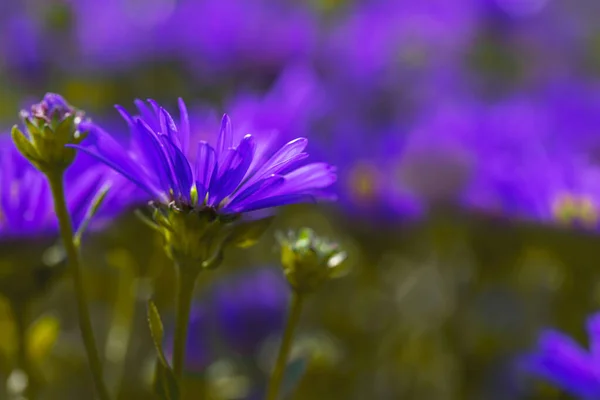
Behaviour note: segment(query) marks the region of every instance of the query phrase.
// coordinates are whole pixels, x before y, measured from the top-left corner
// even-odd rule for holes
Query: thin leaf
[[[105,199],[107,194],[110,189],[110,185],[104,185],[98,192],[92,201],[88,210],[85,217],[81,223],[74,237],[74,242],[76,246],[80,245],[83,235],[89,226],[92,220],[100,208]]]
[[[160,315],[156,306],[151,299],[148,302],[148,320],[151,333],[156,350],[159,362],[157,366],[155,388],[160,396],[164,399],[169,400],[177,400],[180,398],[179,387],[176,379],[171,367],[168,362],[164,354],[162,344],[164,337],[164,330]]]

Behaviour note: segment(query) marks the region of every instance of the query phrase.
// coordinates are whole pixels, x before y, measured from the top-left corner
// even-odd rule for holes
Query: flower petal
[[[193,185],[193,174],[188,160],[178,147],[170,140],[170,138],[164,135],[160,135],[159,138],[164,148],[166,149],[169,159],[170,166],[173,172],[177,187],[172,188],[177,192],[177,197],[185,199],[189,203],[191,199],[190,196],[191,189]]]
[[[185,104],[182,98],[178,98],[178,103],[180,115],[180,122],[178,131],[180,144],[181,149],[184,154],[188,154],[189,147],[190,133],[190,128],[189,117],[187,109]]]
[[[272,175],[251,185],[232,198],[231,202],[222,211],[242,211],[244,203],[253,202],[253,198],[256,197],[264,198],[280,187],[285,183],[285,177],[278,175]]]
[[[233,146],[233,137],[231,121],[228,115],[224,114],[222,118],[220,131],[218,137],[216,150],[217,158],[220,163],[223,158],[226,151]]]
[[[229,149],[226,153],[222,164],[219,160],[219,168],[217,177],[211,184],[209,191],[209,204],[216,207],[224,198],[233,194],[240,184],[244,177],[253,159],[255,145],[254,138],[250,135],[246,135],[242,140],[239,146],[235,149]]]
[[[216,154],[214,149],[205,141],[201,141],[198,145],[197,155],[195,168],[196,176],[195,174],[196,186],[198,193],[199,202],[203,201],[209,188],[216,169]]]

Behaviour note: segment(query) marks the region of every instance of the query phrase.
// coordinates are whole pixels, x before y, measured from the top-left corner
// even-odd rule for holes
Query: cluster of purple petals
[[[190,119],[185,103],[179,99],[179,118],[177,123],[166,110],[153,100],[146,102],[135,100],[139,115],[132,116],[121,107],[116,107],[129,126],[131,133],[130,146],[122,146],[108,133],[98,126],[92,127],[88,138],[79,146],[74,146],[105,164],[148,193],[151,198],[166,204],[172,202],[180,207],[208,207],[224,214],[235,214],[317,199],[328,195],[322,191],[336,180],[335,168],[323,162],[306,163],[308,154],[304,151],[308,143],[307,139],[300,137],[291,140],[281,146],[277,145],[278,134],[235,134],[229,116],[223,115],[216,140],[211,144],[205,140],[193,141]]]
[[[530,373],[538,377],[551,382],[571,395],[583,400],[591,400],[600,398],[600,314],[593,314],[587,322],[587,330],[589,338],[589,350],[584,349],[572,338],[560,332],[550,330],[544,331],[538,341],[536,350],[522,359],[522,367]]]

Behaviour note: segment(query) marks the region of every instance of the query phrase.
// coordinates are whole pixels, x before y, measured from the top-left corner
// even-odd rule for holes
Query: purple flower
[[[317,39],[317,20],[311,9],[301,3],[282,1],[277,2],[260,0],[239,1],[235,0],[206,0],[204,1],[182,1],[175,12],[174,19],[178,35],[176,41],[181,47],[179,51],[192,65],[192,71],[213,74],[223,80],[223,71],[277,71],[290,62],[310,56]],[[198,25],[198,16],[202,16],[203,24]]]
[[[3,138],[0,153],[0,238],[11,238],[42,237],[57,235],[58,225],[53,210],[53,201],[46,177],[24,158],[8,140]],[[93,199],[104,184],[117,183],[101,207],[97,216],[106,221],[122,210],[126,203],[117,194],[130,189],[131,185],[118,179],[112,172],[102,165],[86,157],[79,158],[66,173],[66,197],[75,230],[77,229],[85,217]]]
[[[567,335],[551,330],[545,331],[539,339],[536,351],[525,357],[523,364],[524,368],[533,374],[551,382],[572,395],[584,399],[600,399],[600,314],[595,314],[589,318],[587,325],[590,345],[590,350],[586,351]]]
[[[229,277],[218,283],[213,290],[211,303],[220,336],[230,348],[244,355],[255,355],[259,347],[268,337],[281,331],[284,324],[289,294],[289,288],[281,274],[277,270],[262,268],[238,274],[234,277]]]
[[[154,101],[149,100],[147,104],[138,100],[136,104],[141,116],[131,116],[122,107],[117,108],[131,128],[132,138],[131,147],[129,151],[118,144],[113,138],[100,128],[92,130],[85,144],[74,146],[95,157],[143,189],[157,201],[185,208],[206,208],[222,214],[233,214],[306,201],[320,196],[323,190],[332,184],[336,177],[333,167],[325,163],[303,163],[308,154],[304,152],[308,141],[304,138],[298,138],[289,142],[276,151],[272,147],[273,139],[248,134],[236,142],[231,122],[227,114],[223,117],[216,144],[200,141],[195,148],[195,152],[190,152],[190,128],[188,114],[183,100],[179,101],[180,119],[177,124],[170,114]]]
[[[423,201],[399,181],[396,171],[398,167],[393,165],[401,160],[401,145],[403,134],[399,127],[377,130],[377,137],[366,140],[367,132],[373,132],[373,128],[368,128],[358,121],[348,118],[335,128],[335,135],[331,143],[324,142],[318,143],[321,151],[334,159],[339,168],[339,179],[336,183],[336,192],[339,197],[339,201],[345,212],[350,213],[353,217],[362,216],[369,220],[375,220],[381,223],[410,219],[421,216],[423,209]]]

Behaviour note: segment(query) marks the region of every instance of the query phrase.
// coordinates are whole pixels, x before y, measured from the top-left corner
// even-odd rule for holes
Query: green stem
[[[12,307],[14,320],[15,322],[18,339],[18,361],[20,366],[27,376],[28,382],[25,391],[25,395],[28,400],[33,400],[38,397],[37,384],[35,371],[27,350],[28,309],[27,304],[20,302],[13,302]]]
[[[293,292],[291,300],[287,322],[276,362],[271,378],[268,389],[266,400],[277,400],[285,372],[288,358],[291,348],[293,340],[294,332],[299,321],[302,309],[303,301],[303,297],[300,293]]]
[[[77,302],[78,316],[79,326],[86,351],[96,390],[101,400],[110,400],[108,391],[104,383],[102,367],[93,332],[84,286],[81,266],[79,254],[74,242],[72,222],[69,213],[66,202],[64,190],[64,175],[62,172],[55,174],[47,174],[53,197],[55,212],[58,220],[62,242],[67,254],[67,259],[69,268],[72,275]]]
[[[178,267],[178,274],[177,309],[175,331],[173,347],[173,370],[177,380],[181,380],[183,373],[183,369],[185,360],[189,321],[190,314],[193,295],[197,274],[186,272],[186,268]]]

